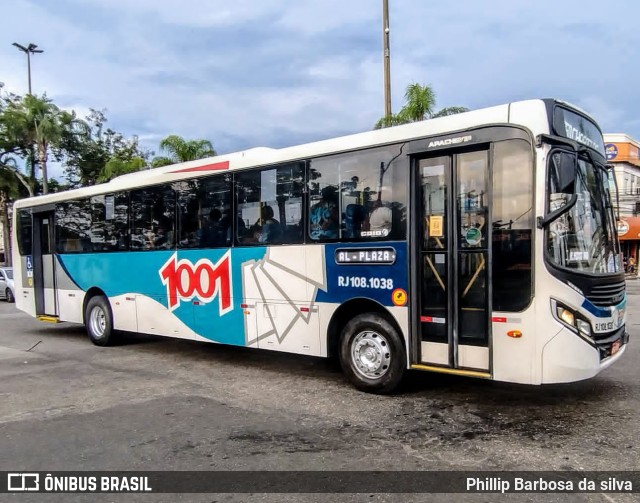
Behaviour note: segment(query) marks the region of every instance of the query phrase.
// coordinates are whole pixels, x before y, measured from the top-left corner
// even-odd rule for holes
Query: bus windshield
[[[608,275],[622,271],[622,264],[618,248],[615,221],[609,188],[608,176],[604,167],[594,165],[591,161],[581,158],[576,159],[575,155],[562,151],[552,154],[549,165],[549,210],[554,211],[563,207],[575,194],[577,198],[575,204],[557,219],[551,223],[548,230],[547,249],[550,260],[558,266],[578,272],[596,275]],[[567,176],[567,166],[575,166],[575,175]]]

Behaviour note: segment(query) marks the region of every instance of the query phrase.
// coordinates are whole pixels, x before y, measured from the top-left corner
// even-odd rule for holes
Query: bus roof
[[[15,204],[16,208],[39,206],[65,200],[85,197],[139,187],[188,179],[197,174],[204,175],[252,167],[266,166],[369,147],[394,143],[432,136],[452,133],[490,124],[509,124],[520,125],[530,128],[535,134],[548,133],[548,124],[543,100],[528,100],[474,110],[459,114],[376,130],[279,149],[260,147],[198,160],[135,172],[117,177],[106,183],[18,200]],[[514,110],[522,110],[521,114],[513,114]],[[532,113],[537,112],[536,119],[532,118]],[[531,123],[526,119],[531,117]]]

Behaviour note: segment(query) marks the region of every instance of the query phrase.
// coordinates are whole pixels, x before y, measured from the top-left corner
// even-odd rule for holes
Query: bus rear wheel
[[[87,303],[85,310],[85,326],[89,338],[95,345],[102,346],[109,346],[115,342],[115,336],[113,326],[113,319],[110,305],[106,297],[99,295],[91,298]]]
[[[388,320],[376,313],[366,313],[357,316],[350,320],[343,329],[340,341],[340,360],[343,371],[356,388],[367,392],[381,394],[391,393],[401,383],[406,367],[406,356],[401,337]]]

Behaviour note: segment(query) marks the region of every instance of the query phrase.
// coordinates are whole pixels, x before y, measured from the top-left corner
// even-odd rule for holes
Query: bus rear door
[[[33,215],[33,273],[36,315],[58,317],[57,297],[55,279],[54,238],[54,212],[50,210],[38,212],[34,208]]]

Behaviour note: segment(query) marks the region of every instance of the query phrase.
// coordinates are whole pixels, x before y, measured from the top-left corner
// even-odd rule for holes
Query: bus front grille
[[[588,295],[586,295],[587,299],[595,305],[606,307],[617,305],[624,299],[625,289],[625,281],[593,286]]]

